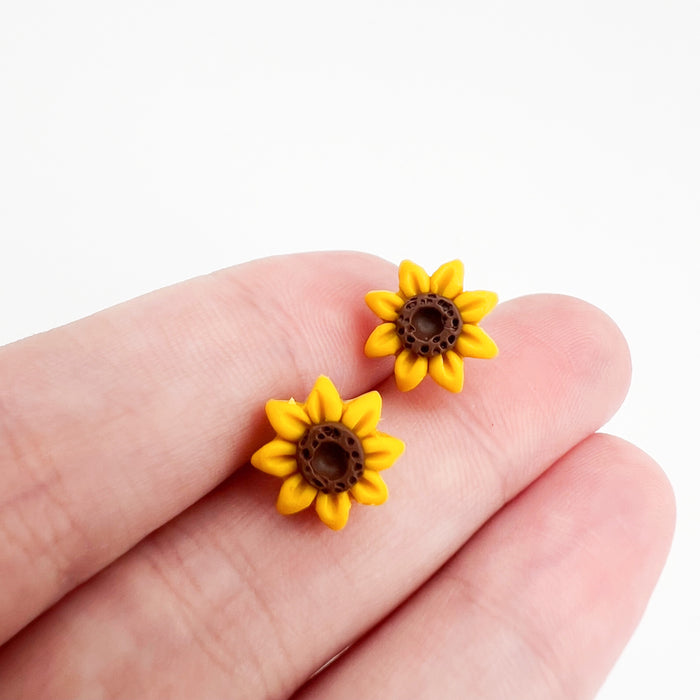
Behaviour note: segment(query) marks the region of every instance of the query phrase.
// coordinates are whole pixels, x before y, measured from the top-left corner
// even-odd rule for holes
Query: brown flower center
[[[408,299],[401,309],[396,323],[398,335],[404,347],[417,355],[428,357],[439,355],[453,348],[461,332],[463,324],[459,311],[452,300],[433,293],[416,295]]]
[[[360,439],[343,424],[336,422],[327,422],[311,426],[298,443],[297,450],[297,459],[299,470],[308,483],[324,493],[338,493],[346,491],[355,485],[364,472],[364,454]]]

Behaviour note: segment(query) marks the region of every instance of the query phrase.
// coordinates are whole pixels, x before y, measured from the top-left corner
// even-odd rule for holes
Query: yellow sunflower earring
[[[453,392],[461,392],[464,379],[463,358],[468,357],[488,359],[497,356],[498,350],[493,340],[477,325],[497,304],[497,294],[487,291],[463,291],[463,265],[458,259],[444,264],[430,277],[424,269],[407,259],[399,266],[399,289],[396,293],[388,291],[370,291],[365,298],[367,305],[384,322],[371,333],[365,344],[365,355],[375,358],[396,355],[394,369],[396,384],[401,391],[408,391],[417,387],[428,373],[441,386]]]
[[[377,430],[381,409],[381,395],[375,390],[348,401],[343,401],[329,377],[320,376],[303,404],[293,400],[269,400],[265,408],[268,419],[277,434],[275,438],[256,451],[251,458],[252,465],[261,471],[284,479],[277,500],[277,509],[281,514],[290,515],[308,508],[315,502],[315,510],[321,520],[331,529],[340,530],[346,525],[351,507],[351,497],[360,504],[379,505],[388,498],[388,490],[379,472],[391,466],[404,450],[404,442]]]
[[[283,479],[277,500],[277,510],[284,515],[291,515],[315,505],[316,514],[330,529],[339,530],[346,526],[353,499],[360,504],[380,505],[388,498],[388,490],[379,472],[390,467],[405,449],[403,441],[377,430],[383,401],[376,390],[344,402],[329,377],[319,376],[305,402],[300,403],[293,400],[269,400],[265,407],[267,417],[276,434],[275,438],[256,451],[251,458],[252,465],[263,472]],[[442,265],[431,277],[416,263],[404,260],[399,267],[399,292],[371,291],[365,297],[366,303],[383,322],[371,333],[364,346],[368,357],[396,356],[394,369],[397,386],[402,391],[412,390],[429,374],[440,385],[455,393],[463,389],[463,357],[493,358],[498,351],[494,341],[476,324],[497,305],[497,295],[487,291],[463,291],[463,264],[457,260]]]

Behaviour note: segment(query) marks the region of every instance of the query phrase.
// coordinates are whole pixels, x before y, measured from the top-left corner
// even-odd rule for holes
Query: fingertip
[[[541,362],[549,363],[551,380],[569,381],[574,378],[583,389],[582,396],[605,396],[609,408],[605,420],[612,416],[626,396],[631,381],[631,363],[629,346],[621,330],[611,317],[599,308],[579,298],[557,294],[537,294],[520,297],[500,304],[482,323],[498,345],[500,352],[497,362],[507,363],[526,354],[534,365]]]
[[[592,436],[586,442],[586,449],[591,451],[590,460],[594,468],[598,469],[602,479],[608,482],[606,491],[611,499],[610,510],[623,526],[630,538],[629,547],[635,547],[640,557],[651,558],[660,571],[669,549],[674,535],[676,518],[676,502],[672,484],[663,469],[649,454],[622,438],[610,434],[600,433]]]

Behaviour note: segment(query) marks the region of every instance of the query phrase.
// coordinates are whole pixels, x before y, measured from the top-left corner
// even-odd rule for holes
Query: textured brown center
[[[430,293],[416,295],[407,300],[400,312],[396,323],[398,335],[404,347],[418,355],[429,357],[439,355],[454,347],[461,332],[463,324],[459,311],[453,301],[436,294]]]
[[[311,426],[298,443],[297,450],[297,460],[300,471],[308,483],[324,493],[338,493],[346,491],[356,484],[364,470],[364,455],[360,439],[342,423],[328,422]]]

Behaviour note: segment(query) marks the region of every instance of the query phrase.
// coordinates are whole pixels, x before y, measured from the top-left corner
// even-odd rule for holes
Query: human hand
[[[581,301],[561,296],[530,296],[501,304],[483,323],[501,349],[496,361],[466,360],[464,392],[454,396],[428,381],[406,395],[395,390],[391,360],[368,360],[361,349],[377,320],[362,302],[367,290],[394,286],[395,268],[382,260],[360,254],[322,253],[260,260],[168,288],[0,350],[0,641],[0,698],[27,698],[340,698],[591,697],[637,623],[663,564],[672,534],[675,507],[668,482],[650,458],[623,440],[594,433],[618,408],[628,387],[630,367],[624,338],[606,315]],[[391,495],[383,507],[355,507],[343,532],[332,532],[308,512],[284,518],[273,507],[280,482],[245,465],[251,454],[273,436],[262,409],[267,398],[304,398],[319,374],[327,374],[347,399],[377,386],[385,399],[380,428],[406,441],[406,452],[385,476]],[[339,659],[308,681],[314,671],[350,644]]]

